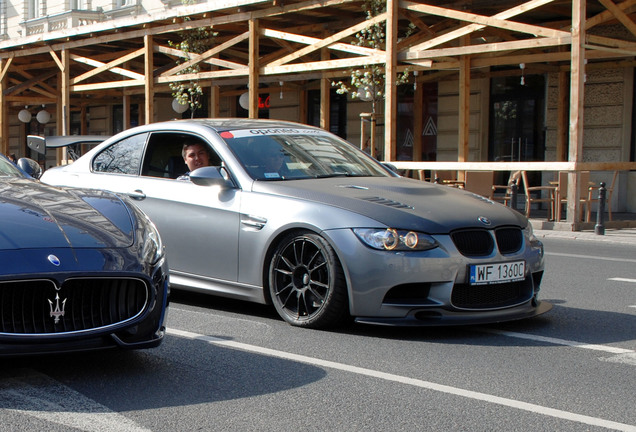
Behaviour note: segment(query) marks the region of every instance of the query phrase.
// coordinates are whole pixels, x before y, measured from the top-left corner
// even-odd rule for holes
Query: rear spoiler
[[[27,146],[34,151],[43,155],[46,155],[46,148],[58,148],[67,147],[72,145],[81,144],[95,145],[100,143],[109,138],[109,136],[91,135],[80,135],[58,136],[50,136],[46,137],[34,135],[27,135]],[[68,152],[72,159],[76,160],[79,156],[69,147]]]

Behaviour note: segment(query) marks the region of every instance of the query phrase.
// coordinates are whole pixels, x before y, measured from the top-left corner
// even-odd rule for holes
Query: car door
[[[240,189],[220,189],[216,187],[199,186],[187,181],[173,179],[179,172],[173,171],[174,161],[182,156],[180,140],[188,134],[167,132],[156,132],[142,138],[146,146],[143,151],[127,151],[129,157],[121,159],[120,165],[125,166],[125,170],[117,167],[111,160],[113,155],[127,153],[117,150],[116,146],[130,147],[129,143],[121,142],[115,143],[93,158],[93,177],[100,178],[104,173],[97,172],[108,160],[109,170],[101,181],[101,187],[129,196],[153,221],[159,230],[166,249],[171,274],[189,278],[189,285],[201,284],[200,288],[205,288],[209,283],[236,282],[238,278],[238,242]],[[213,163],[221,163],[215,152],[215,158]],[[206,143],[212,153],[212,148]]]

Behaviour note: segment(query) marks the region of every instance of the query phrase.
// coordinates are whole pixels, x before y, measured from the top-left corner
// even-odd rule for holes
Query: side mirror
[[[223,189],[233,188],[234,186],[227,172],[224,167],[211,166],[199,168],[191,172],[189,177],[192,183],[201,186],[219,186]]]
[[[40,165],[34,160],[27,158],[20,158],[17,162],[17,166],[23,171],[30,176],[38,180],[42,174],[42,169]]]

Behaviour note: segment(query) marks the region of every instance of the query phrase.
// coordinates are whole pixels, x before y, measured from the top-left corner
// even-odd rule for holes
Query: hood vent
[[[414,207],[395,201],[386,198],[378,197],[368,197],[366,198],[362,198],[363,200],[378,204],[384,205],[390,207],[397,208],[410,209],[414,209]]]

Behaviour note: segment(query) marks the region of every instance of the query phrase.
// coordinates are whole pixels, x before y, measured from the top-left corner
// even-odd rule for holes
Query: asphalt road
[[[176,293],[169,314],[170,333],[159,349],[134,352],[108,352],[0,360],[0,431],[36,430],[59,431],[298,431],[594,431],[613,430],[636,431],[636,245],[545,238],[547,265],[542,294],[555,305],[548,314],[529,320],[497,325],[453,328],[396,328],[355,325],[333,332],[296,329],[282,322],[271,308],[207,296]]]

